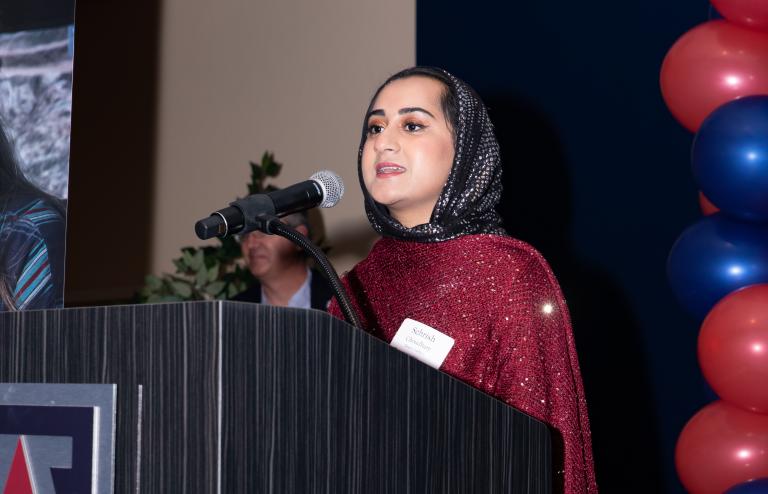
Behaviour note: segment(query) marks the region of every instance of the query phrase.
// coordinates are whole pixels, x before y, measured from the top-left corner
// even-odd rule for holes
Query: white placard
[[[440,367],[455,343],[454,339],[427,325],[417,321],[407,318],[403,322],[390,344],[401,351],[437,369]]]

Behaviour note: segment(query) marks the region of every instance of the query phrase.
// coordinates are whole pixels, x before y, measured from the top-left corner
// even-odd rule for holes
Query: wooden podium
[[[551,491],[551,440],[545,425],[443,373],[430,368],[369,335],[319,311],[275,308],[261,305],[218,301],[204,302],[84,308],[0,314],[0,383],[113,383],[117,385],[114,493],[514,493],[541,494]]]

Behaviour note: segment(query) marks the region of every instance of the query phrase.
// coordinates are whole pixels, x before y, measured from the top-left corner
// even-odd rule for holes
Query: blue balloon
[[[763,478],[745,482],[732,487],[723,494],[768,494],[768,478]]]
[[[750,285],[760,283],[768,283],[768,225],[734,221],[720,213],[702,219],[684,231],[672,247],[667,263],[667,272],[670,284],[681,305],[690,313],[703,320],[709,311],[721,298],[735,290]]]
[[[693,172],[700,189],[708,199],[718,207],[722,212],[740,219],[749,221],[768,222],[768,95],[745,97],[720,106],[704,120],[695,138],[692,151]]]

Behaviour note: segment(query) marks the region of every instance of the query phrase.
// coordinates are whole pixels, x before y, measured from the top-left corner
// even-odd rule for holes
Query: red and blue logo
[[[94,473],[99,459],[95,454],[98,432],[96,425],[96,407],[80,406],[0,405],[0,494],[21,494],[92,493]]]

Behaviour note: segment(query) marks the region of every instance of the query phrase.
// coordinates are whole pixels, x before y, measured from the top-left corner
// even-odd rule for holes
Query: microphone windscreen
[[[335,206],[342,197],[344,193],[344,185],[342,179],[334,172],[327,170],[322,170],[313,174],[309,179],[318,183],[322,190],[323,194],[323,199],[319,206],[323,208],[329,208]]]

